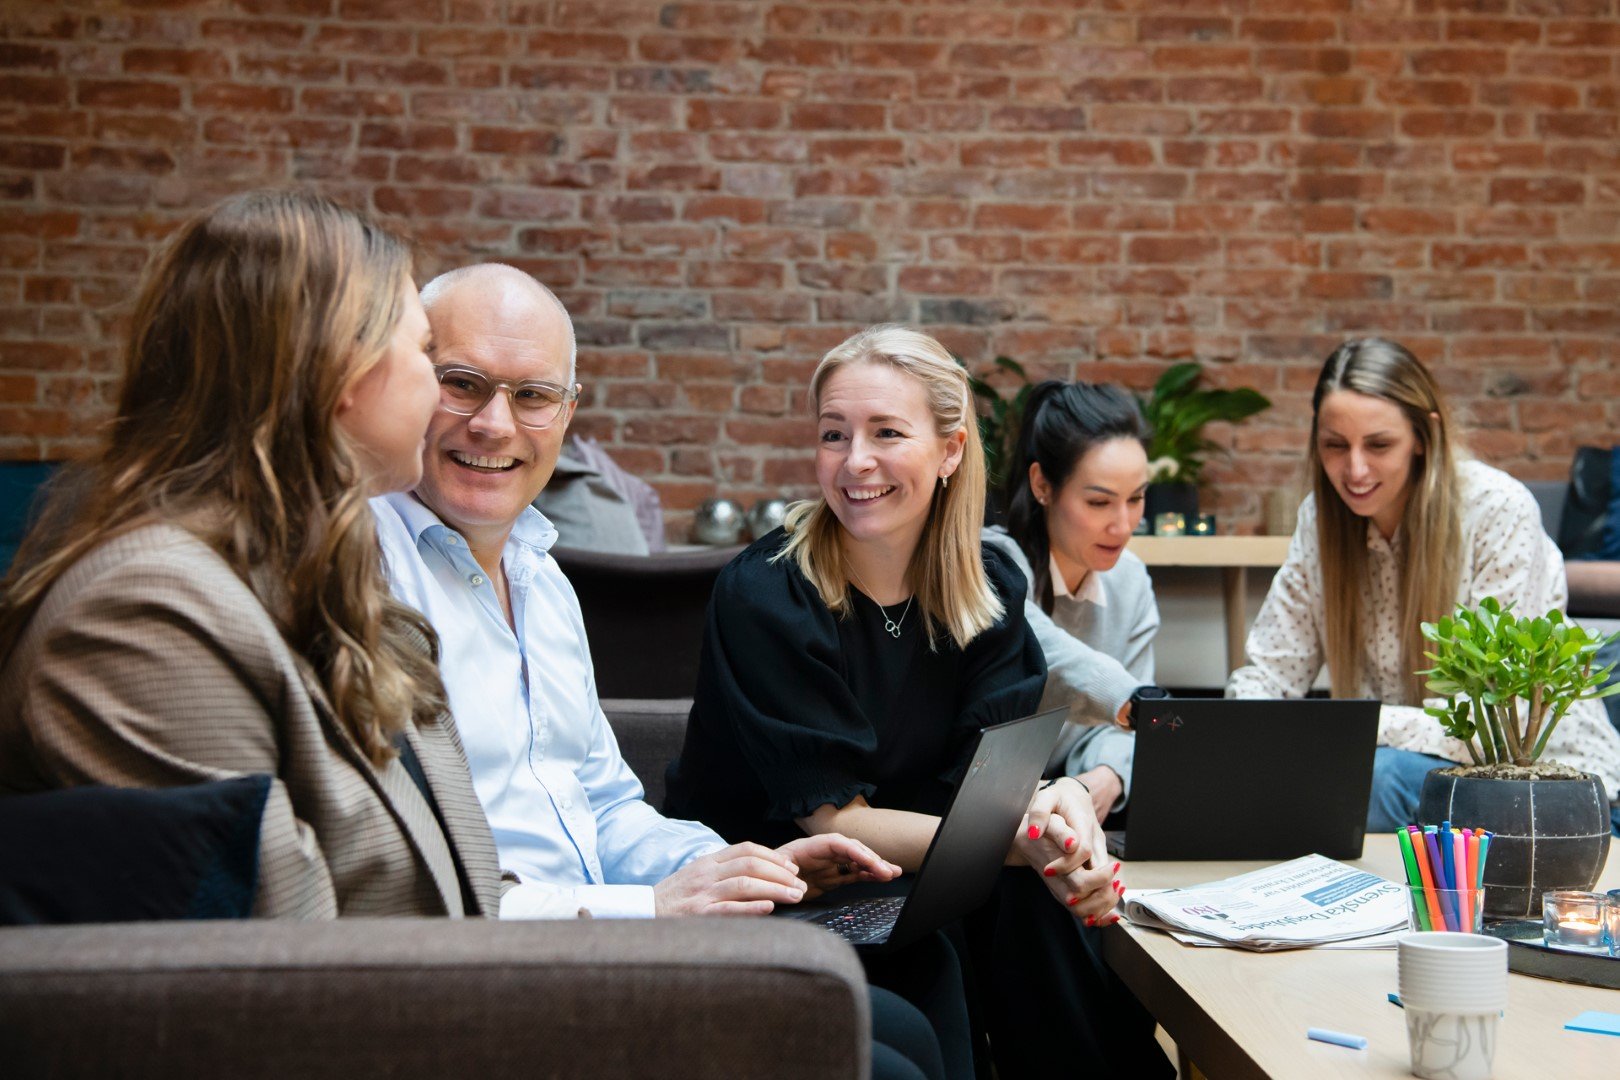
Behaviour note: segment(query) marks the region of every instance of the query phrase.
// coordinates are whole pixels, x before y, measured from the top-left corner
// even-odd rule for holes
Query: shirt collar
[[[437,527],[447,533],[452,531],[437,514],[411,493],[398,492],[385,496],[385,500],[395,509],[409,532],[412,542],[419,547],[426,532]],[[557,531],[550,521],[531,505],[524,508],[514,525],[507,544],[516,541],[543,554],[557,541]]]
[[[1049,573],[1055,598],[1066,598],[1078,601],[1089,601],[1099,607],[1106,607],[1106,595],[1100,583],[1099,574],[1095,572],[1088,572],[1080,586],[1078,594],[1071,594],[1068,589],[1065,580],[1054,555],[1049,555]]]

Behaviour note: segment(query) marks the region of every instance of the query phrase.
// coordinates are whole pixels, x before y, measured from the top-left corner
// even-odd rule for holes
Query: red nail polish
[[[1051,877],[1056,876],[1057,871],[1053,867],[1048,867],[1043,872],[1045,877]]]
[[[1095,917],[1088,915],[1085,920],[1085,924],[1089,927],[1096,925]]]
[[[1072,837],[1066,840],[1063,848],[1067,851],[1072,850],[1075,845],[1075,839]]]
[[[1039,838],[1040,832],[1038,826],[1030,825],[1028,832],[1028,838],[1032,840]]]
[[[1079,901],[1080,897],[1078,895],[1070,897],[1066,902],[1070,906],[1076,905]]]
[[[1117,874],[1120,869],[1122,864],[1120,862],[1116,862],[1113,867],[1111,874]]]

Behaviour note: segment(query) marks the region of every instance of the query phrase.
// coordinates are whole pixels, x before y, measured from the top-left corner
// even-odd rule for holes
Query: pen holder
[[[1484,889],[1459,890],[1407,887],[1408,929],[1415,932],[1444,931],[1483,934]]]

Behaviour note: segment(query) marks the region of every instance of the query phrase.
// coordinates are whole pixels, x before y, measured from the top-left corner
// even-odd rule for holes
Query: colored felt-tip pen
[[[1360,1050],[1368,1047],[1368,1039],[1362,1036],[1342,1033],[1316,1028],[1311,1028],[1306,1032],[1309,1039]]]

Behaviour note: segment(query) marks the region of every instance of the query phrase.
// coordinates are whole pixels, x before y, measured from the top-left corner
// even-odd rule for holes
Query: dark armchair
[[[695,687],[707,606],[719,571],[742,549],[738,546],[636,555],[604,553],[558,546],[550,551],[578,594],[589,639],[598,692],[601,698],[663,699],[689,697]]]

